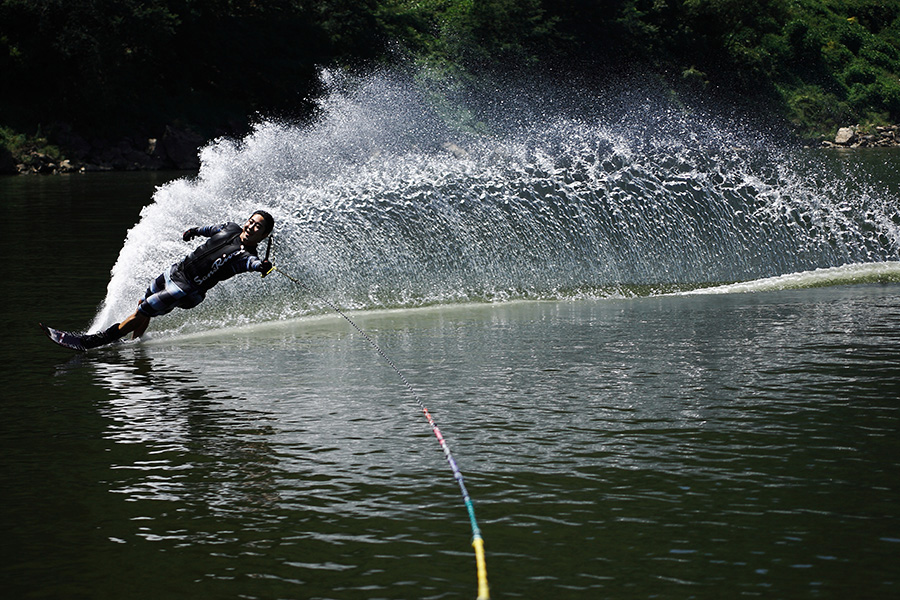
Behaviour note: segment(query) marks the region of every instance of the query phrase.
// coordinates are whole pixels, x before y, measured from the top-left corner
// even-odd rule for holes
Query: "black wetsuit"
[[[210,238],[180,262],[174,265],[152,282],[138,308],[141,313],[151,317],[166,314],[176,307],[191,308],[202,302],[208,290],[220,282],[247,271],[262,271],[263,263],[256,254],[256,245],[242,243],[240,239],[242,228],[237,223],[228,223],[198,228],[197,233]]]

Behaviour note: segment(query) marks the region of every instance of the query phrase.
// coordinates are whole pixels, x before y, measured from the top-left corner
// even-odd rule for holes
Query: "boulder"
[[[68,159],[64,159],[59,163],[58,170],[59,173],[72,173],[80,171],[80,167]]]
[[[855,128],[849,127],[841,127],[838,131],[835,137],[835,143],[839,145],[845,145],[850,144],[853,140],[856,134]]]

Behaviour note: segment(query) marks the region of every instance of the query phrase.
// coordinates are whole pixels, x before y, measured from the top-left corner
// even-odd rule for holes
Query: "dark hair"
[[[269,235],[272,231],[274,227],[275,222],[273,217],[267,212],[263,210],[256,210],[251,217],[254,215],[259,215],[263,217],[264,221],[264,230],[265,234],[264,237]]]

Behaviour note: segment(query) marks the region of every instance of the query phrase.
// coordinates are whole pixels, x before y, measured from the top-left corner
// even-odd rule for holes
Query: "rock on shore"
[[[879,147],[900,147],[900,126],[896,125],[875,127],[874,132],[862,132],[857,124],[852,127],[843,127],[839,129],[833,141],[826,140],[822,142],[822,147],[864,148]]]

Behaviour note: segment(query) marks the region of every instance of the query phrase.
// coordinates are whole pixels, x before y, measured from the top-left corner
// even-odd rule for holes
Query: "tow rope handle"
[[[274,238],[274,234],[270,234],[267,244],[266,252],[265,256],[264,261],[269,261],[269,260]],[[274,266],[270,266],[270,268],[266,271],[261,273],[261,277],[264,278],[276,269]]]

